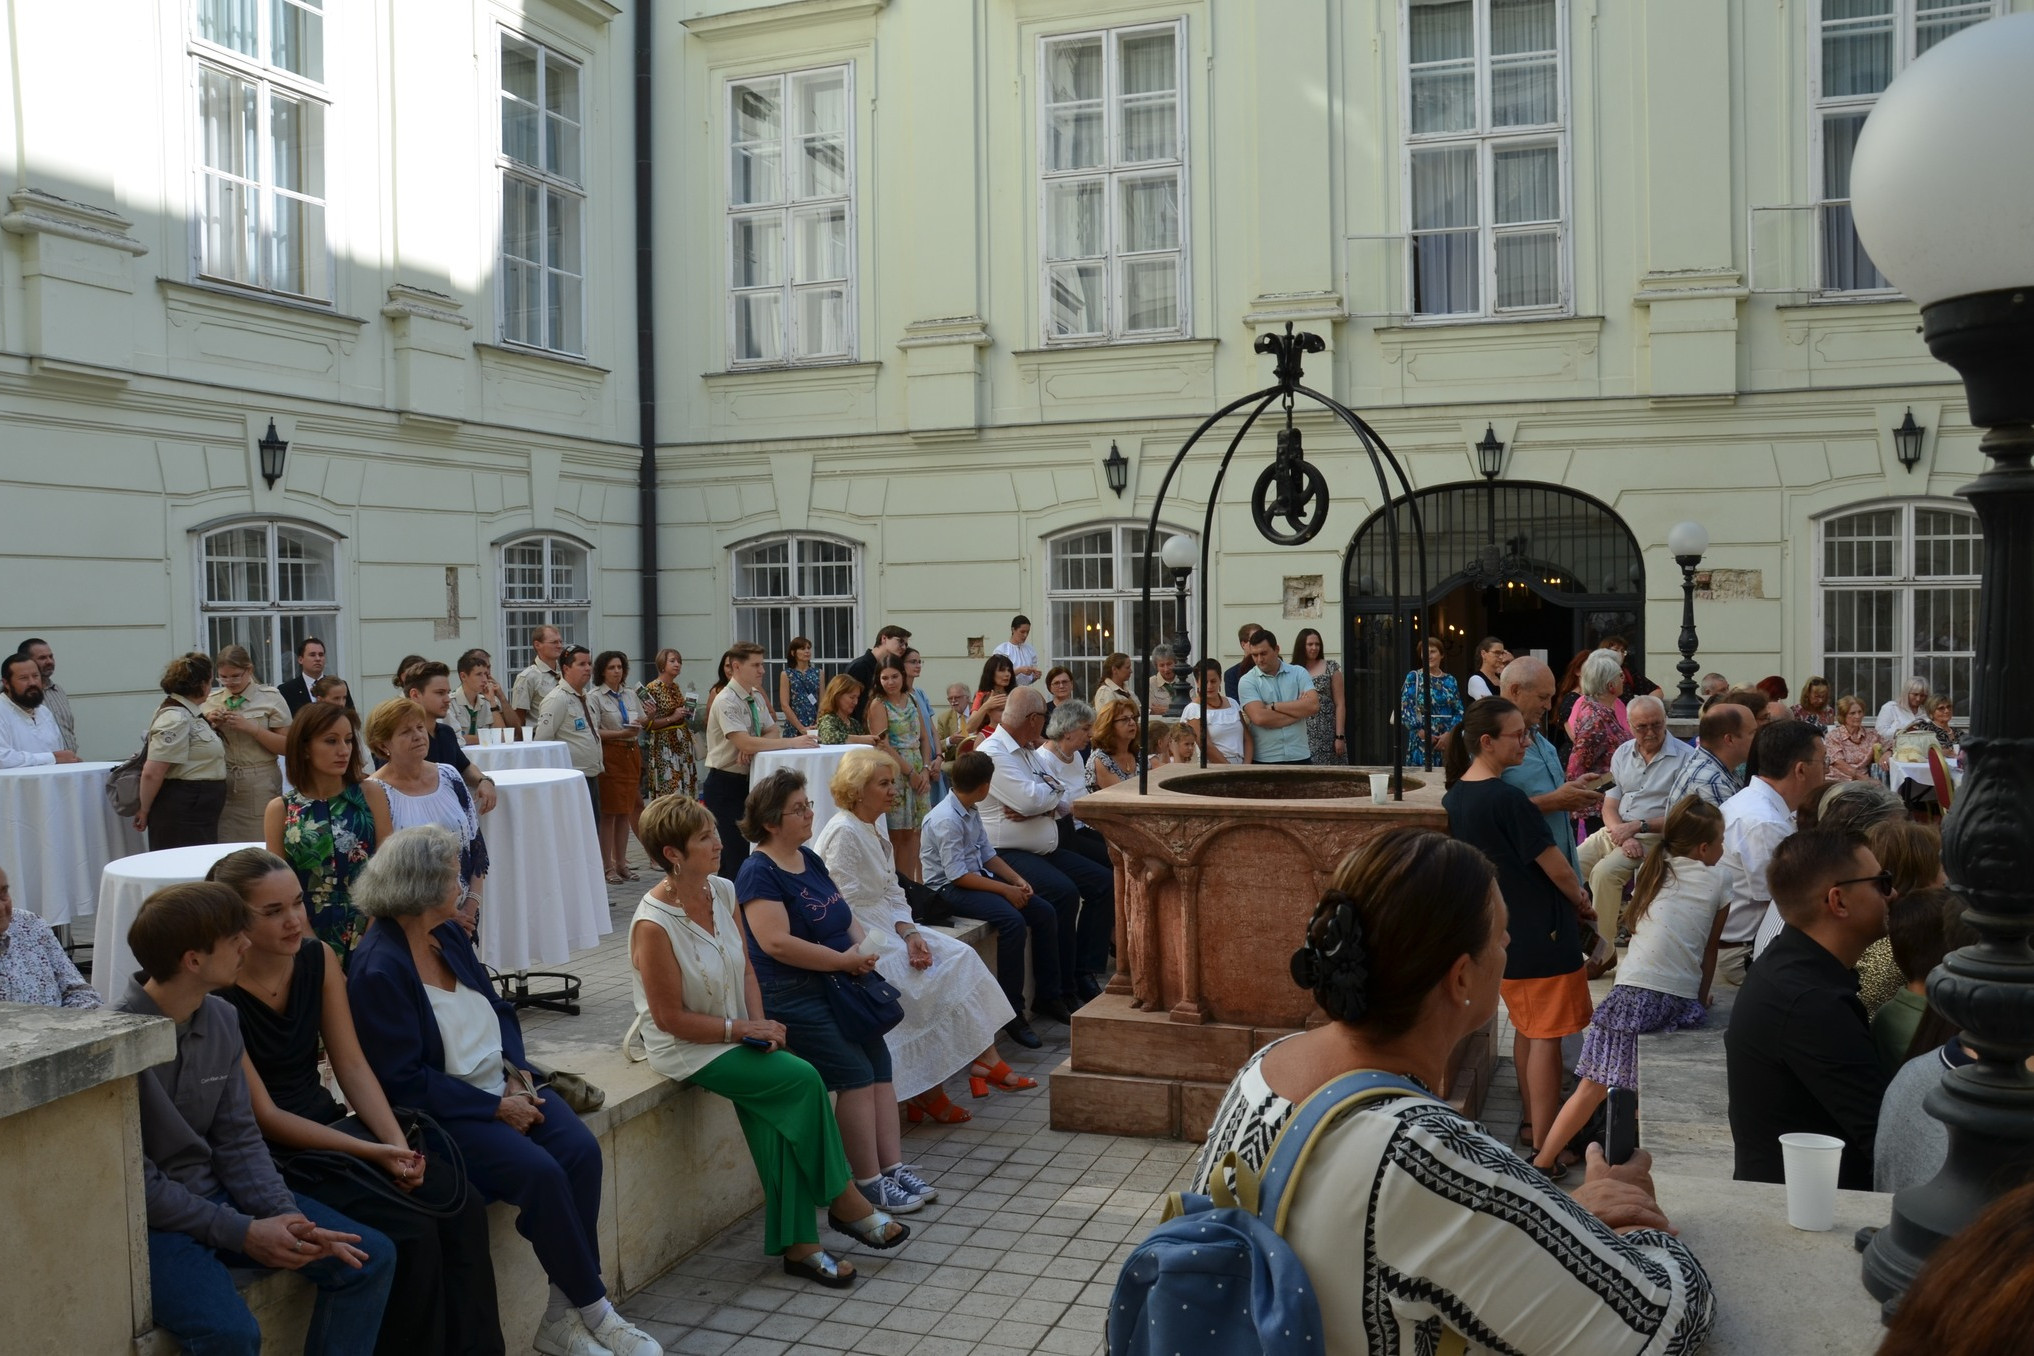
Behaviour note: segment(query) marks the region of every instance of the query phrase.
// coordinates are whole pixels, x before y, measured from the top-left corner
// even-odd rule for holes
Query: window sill
[[[584,373],[593,380],[604,380],[610,373],[609,369],[593,364],[585,358],[561,352],[507,344],[476,342],[474,348],[484,359],[505,360],[514,363],[526,363],[541,371],[563,371]]]
[[[746,366],[702,373],[702,380],[715,384],[741,384],[744,379],[780,380],[802,374],[864,375],[871,378],[881,370],[882,362],[844,359],[820,362],[792,363]]]
[[[1096,350],[1131,351],[1183,346],[1201,346],[1211,348],[1220,341],[1187,335],[1164,335],[1155,337],[1085,338],[1046,342],[1037,347],[1013,351],[1013,357],[1034,358],[1058,353]]]
[[[1509,316],[1440,316],[1429,318],[1405,316],[1395,324],[1378,327],[1378,336],[1438,331],[1480,331],[1503,332],[1524,326],[1539,327],[1579,326],[1599,331],[1605,319],[1601,316],[1579,316],[1568,310],[1556,313],[1534,313]]]
[[[223,312],[243,317],[270,316],[279,311],[295,317],[316,317],[332,333],[352,335],[369,323],[367,319],[339,312],[331,306],[276,294],[234,287],[206,281],[184,282],[158,277],[158,290],[173,307],[179,304],[188,309]]]

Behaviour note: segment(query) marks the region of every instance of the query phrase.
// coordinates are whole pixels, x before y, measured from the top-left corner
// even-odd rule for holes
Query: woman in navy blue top
[[[877,955],[858,949],[864,932],[818,856],[804,846],[813,833],[814,811],[803,775],[782,770],[756,782],[746,800],[740,831],[757,849],[744,861],[735,882],[746,925],[749,955],[768,1018],[786,1027],[788,1048],[812,1064],[836,1096],[835,1113],[849,1164],[864,1195],[876,1209],[893,1214],[912,1213],[937,1197],[933,1187],[901,1160],[899,1116],[889,1053],[882,1034],[853,1041],[839,1028],[826,994],[826,973],[860,976],[875,971]]]

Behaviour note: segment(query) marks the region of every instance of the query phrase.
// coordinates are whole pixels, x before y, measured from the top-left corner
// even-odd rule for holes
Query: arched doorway
[[[1389,765],[1398,731],[1398,705],[1414,634],[1437,634],[1448,644],[1448,667],[1462,683],[1475,668],[1474,646],[1484,635],[1498,635],[1515,654],[1541,652],[1557,674],[1574,652],[1616,634],[1627,639],[1634,668],[1644,661],[1644,564],[1637,540],[1619,517],[1603,503],[1565,487],[1538,483],[1453,483],[1423,490],[1396,505],[1401,578],[1409,585],[1420,577],[1409,503],[1416,503],[1426,542],[1428,595],[1409,599],[1403,636],[1389,594],[1391,537],[1382,510],[1372,514],[1353,535],[1344,563],[1344,640],[1351,762]]]

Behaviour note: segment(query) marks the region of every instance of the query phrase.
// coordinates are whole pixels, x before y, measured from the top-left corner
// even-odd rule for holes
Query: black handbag
[[[913,880],[899,872],[898,879],[914,922],[921,925],[942,926],[951,923],[954,917],[953,911],[942,894],[918,881]]]
[[[376,1194],[427,1217],[445,1219],[458,1215],[465,1207],[469,1187],[461,1154],[452,1138],[427,1113],[403,1108],[391,1108],[410,1148],[425,1155],[424,1180],[412,1191],[401,1190],[384,1171],[360,1157],[334,1150],[315,1149],[274,1153],[283,1178],[294,1189],[314,1195],[321,1180],[341,1175]],[[367,1142],[379,1142],[357,1116],[349,1116],[333,1124],[331,1128]]]
[[[857,1044],[883,1035],[903,1021],[904,1013],[900,992],[873,969],[857,976],[838,972],[814,972],[843,1037]],[[767,855],[761,855],[778,877],[786,914],[794,932],[804,934],[802,939],[822,945],[801,908],[794,907],[795,883]]]

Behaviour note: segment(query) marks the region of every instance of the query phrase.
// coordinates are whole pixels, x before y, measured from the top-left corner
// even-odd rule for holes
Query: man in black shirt
[[[1245,656],[1240,662],[1224,671],[1223,684],[1226,695],[1240,705],[1240,680],[1254,665],[1247,652],[1250,637],[1262,628],[1254,622],[1244,624],[1238,631],[1239,646],[1246,651]]]
[[[1853,969],[1864,950],[1885,932],[1890,882],[1862,835],[1850,830],[1818,829],[1792,834],[1774,850],[1766,880],[1786,925],[1752,967],[1734,1004],[1725,1038],[1729,1119],[1735,1146],[1736,1180],[1783,1182],[1781,1134],[1812,1131],[1844,1140],[1838,1185],[1844,1189],[1871,1190],[1878,1115],[1888,1079],[1875,1051]]]
[[[450,707],[449,667],[441,661],[427,661],[410,666],[403,675],[405,695],[420,706],[432,720],[427,761],[451,766],[471,790],[480,814],[489,812],[495,805],[495,783],[470,762],[456,729],[445,723]]]
[[[873,646],[849,665],[845,673],[862,684],[862,690],[846,714],[850,719],[862,719],[867,704],[878,691],[878,674],[884,657],[893,655],[901,659],[907,648],[911,633],[900,626],[886,625],[880,630]]]

